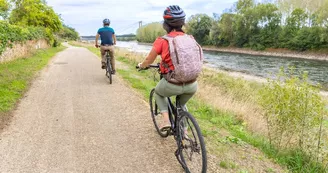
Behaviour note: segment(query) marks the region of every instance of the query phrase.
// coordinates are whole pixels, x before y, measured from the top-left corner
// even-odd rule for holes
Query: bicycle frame
[[[106,55],[107,62],[111,63],[111,59],[109,54],[109,50],[104,51],[106,52],[105,57]]]
[[[169,118],[171,123],[171,127],[174,135],[176,131],[175,127],[176,128],[177,126],[177,121],[176,121],[178,117],[177,114],[177,109],[174,105],[171,100],[172,99],[168,97],[167,100],[168,98],[168,102]]]

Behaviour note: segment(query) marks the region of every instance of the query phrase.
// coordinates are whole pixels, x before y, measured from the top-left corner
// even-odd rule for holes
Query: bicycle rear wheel
[[[167,131],[160,131],[159,126],[160,122],[161,122],[163,117],[162,116],[158,107],[156,103],[155,96],[155,89],[152,89],[150,95],[149,101],[151,114],[154,125],[156,130],[160,136],[164,138],[168,136],[169,134],[169,132]]]
[[[186,112],[181,112],[180,117],[178,121],[178,146],[180,149],[180,158],[182,162],[185,165],[182,165],[186,172],[189,173],[206,173],[207,169],[207,161],[206,150],[204,140],[200,129],[198,124],[195,119],[190,113]]]
[[[112,83],[112,69],[110,61],[110,59],[111,58],[107,57],[107,68],[106,66],[107,70],[107,75],[109,79],[111,85]]]

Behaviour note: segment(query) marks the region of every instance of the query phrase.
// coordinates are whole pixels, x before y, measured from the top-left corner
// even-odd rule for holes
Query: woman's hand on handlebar
[[[141,67],[142,63],[138,63],[138,66],[137,64],[136,68],[141,70],[146,69],[148,68],[145,68]]]
[[[151,64],[147,67],[146,68],[142,68],[141,65],[143,63],[140,63],[135,67],[140,70],[145,70],[151,68],[155,68],[159,69],[159,64]]]

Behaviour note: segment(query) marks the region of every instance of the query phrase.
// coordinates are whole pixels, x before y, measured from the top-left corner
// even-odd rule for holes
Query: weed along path
[[[176,149],[175,141],[171,137],[164,139],[158,136],[153,126],[148,105],[138,93],[129,86],[129,82],[123,80],[125,71],[142,79],[132,66],[123,62],[117,62],[118,70],[122,75],[115,76],[111,86],[102,69],[101,71],[99,58],[85,48],[70,47],[57,55],[48,66],[33,83],[30,89],[20,103],[15,111],[11,123],[0,135],[0,173],[29,172],[91,172],[100,173],[104,172],[115,173],[127,172],[172,173],[184,172],[173,154]],[[221,172],[283,172],[282,168],[266,157],[257,149],[245,143],[218,142],[222,138],[226,138],[227,132],[222,129],[217,135],[206,137],[208,153],[208,172],[212,173]],[[199,121],[204,130],[215,129],[205,122]]]
[[[107,172],[183,172],[174,155],[175,148],[173,139],[160,139],[154,131],[148,109],[148,105],[130,89],[115,75],[113,85],[110,85],[104,71],[100,69],[100,63],[98,58],[86,49],[71,47],[58,54],[49,65],[34,82],[14,113],[14,117],[11,123],[3,132],[0,137],[0,173],[30,172],[92,172],[96,173]]]

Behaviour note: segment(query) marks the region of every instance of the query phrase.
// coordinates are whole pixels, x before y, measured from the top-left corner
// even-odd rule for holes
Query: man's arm
[[[99,33],[97,33],[95,41],[95,45],[98,49],[99,46],[98,43],[99,35],[100,37]]]
[[[116,35],[114,33],[112,36],[114,42],[113,43],[115,46],[116,44]]]

